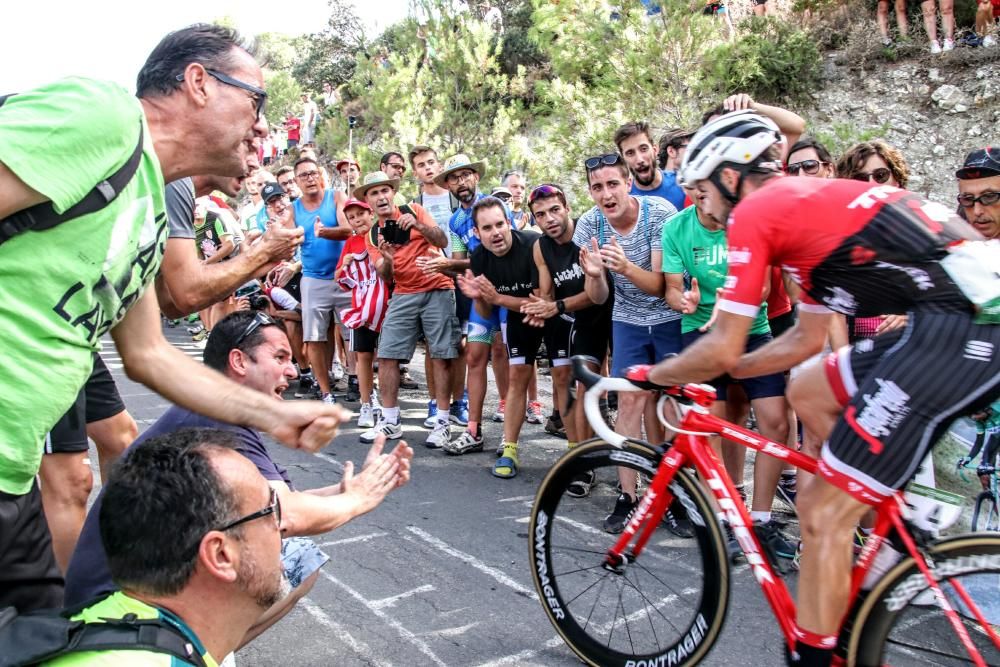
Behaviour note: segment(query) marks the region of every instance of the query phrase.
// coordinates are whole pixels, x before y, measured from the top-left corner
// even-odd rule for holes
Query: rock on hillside
[[[900,149],[910,166],[912,174],[908,188],[951,205],[957,192],[954,174],[967,152],[976,147],[1000,144],[1000,61],[953,65],[941,58],[930,58],[893,64],[885,63],[878,71],[864,72],[852,71],[837,64],[837,53],[827,55],[827,87],[815,95],[817,108],[805,114],[815,131],[834,135],[851,143],[865,133],[875,133]]]

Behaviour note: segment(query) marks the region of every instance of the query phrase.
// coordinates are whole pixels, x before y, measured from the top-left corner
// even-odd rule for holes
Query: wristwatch
[[[562,300],[556,300],[556,305],[558,314],[564,314],[566,310],[565,302]]]

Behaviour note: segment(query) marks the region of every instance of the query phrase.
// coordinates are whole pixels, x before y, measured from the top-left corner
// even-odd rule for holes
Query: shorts
[[[471,313],[474,311],[473,301],[467,297],[456,287],[455,291],[456,305],[456,315],[458,318],[461,332],[466,332]]]
[[[350,329],[350,350],[354,352],[373,353],[377,350],[380,334],[378,331],[374,331],[366,327],[360,327],[355,329]]]
[[[284,573],[292,588],[298,588],[302,582],[320,569],[330,558],[321,551],[314,541],[305,537],[282,538],[281,549],[281,557]]]
[[[51,543],[51,537],[43,511],[39,486],[36,478],[28,493],[20,496],[0,492],[0,589],[0,609],[10,606],[15,607],[20,614],[39,609],[62,607],[64,594],[63,577],[56,563]]]
[[[502,324],[503,337],[510,365],[534,365],[541,345],[544,339],[548,359],[551,366],[570,365],[569,346],[572,326],[570,322],[558,317],[549,319],[544,327],[535,327],[525,324],[521,317],[507,317]]]
[[[1000,397],[1000,326],[973,323],[971,315],[962,313],[911,313],[904,329],[861,341],[830,354],[824,363],[832,391],[845,408],[820,456],[819,474],[861,502],[874,505],[907,483],[929,451],[956,418],[981,409]]]
[[[436,359],[452,359],[457,356],[460,333],[456,313],[454,289],[443,289],[413,294],[394,294],[390,300],[386,317],[383,323],[379,346],[379,358],[402,360],[410,360],[414,353],[418,336],[423,332],[430,357]]]
[[[769,319],[769,324],[773,338],[777,338],[791,328],[796,322],[796,313],[794,308],[787,312]]]
[[[771,397],[784,396],[786,387],[785,373],[780,372],[751,378],[734,379],[728,375],[724,375],[707,382],[716,389],[717,400],[723,401],[727,400],[727,388],[733,384],[740,384],[750,401]],[[757,334],[748,336],[745,349],[747,354],[771,342],[773,338],[771,334]],[[706,334],[697,330],[693,330],[682,334],[682,344],[685,349]]]
[[[346,339],[350,337],[350,330],[344,326],[340,311],[351,306],[351,293],[341,290],[335,281],[314,278],[303,276],[300,283],[304,342],[325,342],[328,338],[328,332],[332,323],[336,322],[341,329],[342,336]]]
[[[655,364],[672,354],[680,353],[681,347],[681,318],[652,326],[646,325],[634,325],[621,322],[612,322],[612,363],[611,376],[620,378],[628,367],[639,364]]]
[[[607,357],[611,334],[611,321],[609,317],[597,323],[591,321],[583,323],[574,320],[571,333],[570,356],[581,355],[591,357],[598,360],[598,365],[602,364]]]
[[[86,452],[89,448],[86,425],[112,417],[122,412],[126,409],[111,373],[99,355],[95,353],[92,371],[85,385],[80,391],[74,404],[45,437],[44,452],[48,454]]]
[[[465,329],[468,343],[480,343],[491,345],[495,334],[502,332],[502,324],[506,319],[506,309],[500,308],[493,308],[492,315],[488,318],[483,318],[473,306],[467,317],[467,325]]]

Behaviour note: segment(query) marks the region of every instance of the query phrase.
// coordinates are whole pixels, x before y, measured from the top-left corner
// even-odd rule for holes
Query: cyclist
[[[750,111],[729,113],[708,123],[693,137],[682,165],[682,181],[705,198],[706,213],[728,221],[728,273],[715,327],[680,355],[653,366],[629,368],[628,378],[664,385],[707,381],[727,371],[735,377],[753,377],[790,368],[822,350],[832,312],[861,316],[908,313],[906,327],[842,349],[798,375],[789,387],[789,399],[807,427],[825,439],[817,477],[798,494],[804,546],[799,587],[797,642],[788,662],[798,665],[829,665],[848,597],[854,526],[862,515],[908,481],[927,452],[955,417],[983,408],[1000,395],[1000,332],[995,311],[997,249],[946,209],[909,192],[883,184],[842,180],[781,178],[780,131],[774,123]],[[799,320],[788,332],[750,354],[742,354],[771,265],[780,265],[803,289]]]
[[[989,475],[980,470],[996,465],[997,457],[1000,452],[1000,400],[981,411],[970,415],[976,425],[976,439],[973,447],[967,456],[960,459],[958,463],[961,468],[967,465],[982,451],[983,453],[978,472],[986,488],[989,488]]]

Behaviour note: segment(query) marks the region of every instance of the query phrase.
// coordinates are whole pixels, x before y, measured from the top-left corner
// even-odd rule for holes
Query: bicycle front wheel
[[[884,577],[861,604],[854,626],[860,630],[848,641],[848,664],[862,667],[888,665],[895,667],[932,665],[951,666],[975,664],[912,558],[906,558]],[[956,537],[935,544],[928,549],[929,561],[950,606],[955,609],[972,642],[988,665],[1000,665],[1000,649],[989,636],[1000,631],[1000,535],[978,533]]]
[[[589,440],[562,457],[547,474],[537,493],[531,517],[529,543],[535,585],[549,619],[570,648],[589,665],[694,665],[702,660],[718,637],[728,604],[729,568],[723,537],[705,493],[690,474],[680,471],[670,485],[671,492],[684,506],[694,528],[693,539],[675,538],[661,522],[640,555],[615,568],[604,565],[607,554],[619,536],[602,531],[602,521],[615,505],[618,467],[630,468],[648,479],[655,475],[661,454],[646,444],[630,442],[620,449],[598,440]],[[581,480],[588,481],[589,493],[581,498]]]
[[[982,491],[978,497],[973,511],[971,523],[973,531],[1000,531],[1000,515],[998,515],[998,509],[995,496],[990,491]]]

